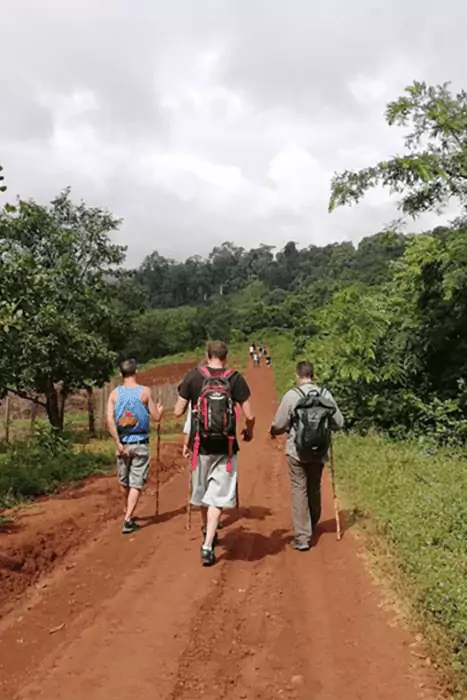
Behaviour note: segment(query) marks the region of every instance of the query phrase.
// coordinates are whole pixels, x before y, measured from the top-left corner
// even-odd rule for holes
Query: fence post
[[[104,432],[106,427],[105,415],[106,411],[106,389],[105,385],[100,389],[99,416],[99,423],[101,431]]]
[[[7,392],[5,399],[5,441],[8,445],[9,442],[10,436],[10,396]]]
[[[88,426],[89,432],[91,437],[95,437],[95,421],[94,400],[94,396],[93,389],[90,385],[86,387],[87,399],[88,421]]]

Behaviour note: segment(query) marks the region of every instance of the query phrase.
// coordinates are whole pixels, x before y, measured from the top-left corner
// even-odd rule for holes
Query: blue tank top
[[[131,387],[119,386],[117,389],[118,398],[115,406],[115,420],[118,432],[122,443],[136,443],[144,440],[149,439],[150,423],[148,407],[141,400],[142,386]]]

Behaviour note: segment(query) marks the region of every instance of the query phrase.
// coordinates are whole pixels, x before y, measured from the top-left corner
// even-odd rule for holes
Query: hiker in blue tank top
[[[125,513],[122,531],[126,535],[139,529],[133,516],[149,472],[150,456],[150,418],[159,423],[163,414],[163,406],[154,402],[149,388],[141,385],[137,382],[137,364],[133,358],[123,362],[120,369],[123,380],[122,385],[113,390],[109,398],[107,410],[107,422],[109,431],[116,444],[117,450],[117,471],[125,502]]]

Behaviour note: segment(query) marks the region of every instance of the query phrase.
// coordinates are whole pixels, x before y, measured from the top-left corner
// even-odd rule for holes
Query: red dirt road
[[[154,517],[154,500],[147,494],[141,506],[145,527],[134,536],[122,537],[119,518],[100,525],[91,535],[83,531],[84,547],[63,563],[0,623],[0,697],[4,700],[57,700],[197,700],[281,699],[290,700],[432,700],[437,697],[430,678],[411,648],[412,637],[394,625],[363,565],[356,539],[348,531],[342,542],[336,543],[329,490],[325,488],[325,509],[316,547],[306,554],[289,549],[290,533],[289,490],[281,442],[267,440],[267,431],[276,402],[270,372],[264,369],[248,371],[258,416],[256,441],[242,447],[240,466],[241,511],[227,515],[219,547],[217,566],[204,570],[199,563],[200,536],[196,512],[191,532],[185,531],[184,505],[187,492],[186,474],[173,477],[161,491],[161,516]]]

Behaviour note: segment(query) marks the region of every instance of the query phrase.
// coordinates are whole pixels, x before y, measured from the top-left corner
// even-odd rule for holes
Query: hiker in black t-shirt
[[[202,508],[205,537],[201,553],[202,565],[209,566],[215,563],[214,546],[219,519],[223,508],[234,508],[236,504],[237,470],[237,455],[239,448],[235,433],[236,421],[234,406],[242,409],[247,424],[242,437],[247,441],[252,440],[255,421],[250,402],[250,389],[242,375],[226,368],[228,349],[224,342],[210,342],[206,350],[206,363],[188,372],[179,388],[179,396],[173,413],[178,418],[184,414],[190,401],[194,408],[189,446],[193,454],[191,504]],[[218,420],[216,425],[216,411],[219,411]]]

